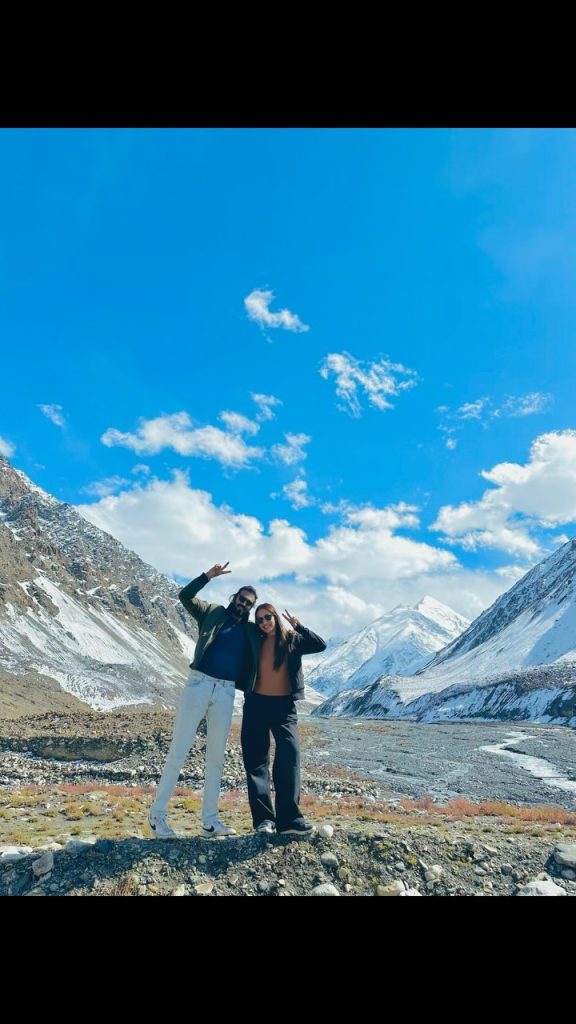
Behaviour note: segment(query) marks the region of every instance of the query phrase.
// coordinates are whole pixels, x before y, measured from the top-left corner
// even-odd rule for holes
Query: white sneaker
[[[209,826],[203,825],[202,830],[202,836],[207,839],[222,838],[237,834],[235,829],[226,825],[217,819],[216,821]]]
[[[154,834],[156,839],[175,839],[179,837],[177,835],[169,825],[167,821],[166,813],[150,810],[148,817],[148,823]]]

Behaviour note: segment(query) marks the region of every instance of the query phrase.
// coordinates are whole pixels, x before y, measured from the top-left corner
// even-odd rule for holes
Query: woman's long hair
[[[274,668],[279,669],[287,657],[289,640],[291,634],[286,630],[278,613],[274,606],[268,603],[263,603],[256,608],[255,615],[256,619],[262,611],[270,612],[273,616],[276,624],[276,628],[274,636],[275,649],[274,662]],[[260,635],[265,638],[265,635],[259,627]]]

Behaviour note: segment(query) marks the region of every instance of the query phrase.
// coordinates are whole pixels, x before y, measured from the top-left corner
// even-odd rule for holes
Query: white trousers
[[[194,742],[199,723],[205,716],[207,723],[205,778],[202,811],[202,820],[205,827],[214,824],[218,816],[218,803],[226,745],[230,729],[234,703],[235,686],[233,681],[216,679],[196,670],[192,670],[181,696],[175,719],[172,741],[152,809],[157,812],[165,813],[182,768]]]

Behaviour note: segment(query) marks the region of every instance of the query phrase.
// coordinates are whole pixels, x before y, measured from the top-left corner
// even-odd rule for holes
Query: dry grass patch
[[[63,816],[68,820],[74,821],[81,820],[84,816],[84,811],[82,806],[77,803],[64,806],[61,812]]]
[[[570,826],[576,826],[576,813],[552,806],[516,806],[503,801],[486,801],[474,802],[462,797],[455,798],[442,805],[435,803],[431,797],[424,797],[416,800],[404,798],[400,801],[402,807],[407,811],[424,811],[431,815],[442,815],[459,818],[492,817],[503,819],[516,819],[524,822],[564,824]]]

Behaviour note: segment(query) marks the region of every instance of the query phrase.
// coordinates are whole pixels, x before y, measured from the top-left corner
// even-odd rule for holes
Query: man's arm
[[[206,585],[209,580],[217,576],[229,573],[231,571],[226,569],[228,562],[224,565],[216,564],[209,570],[190,582],[187,586],[182,589],[179,594],[179,599],[186,609],[195,619],[199,624],[209,610],[218,606],[195,598],[196,594]]]

